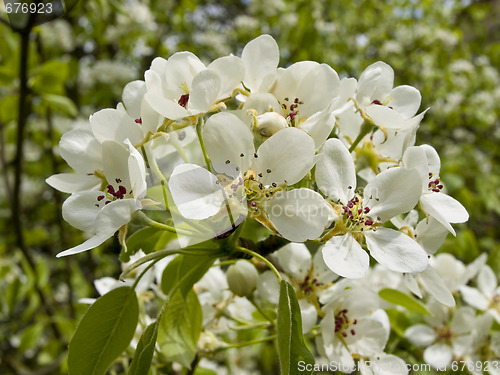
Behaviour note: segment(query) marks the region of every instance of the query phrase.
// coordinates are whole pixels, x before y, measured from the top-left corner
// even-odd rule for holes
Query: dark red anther
[[[440,185],[437,186],[438,189],[442,189],[444,186],[440,184]]]
[[[344,332],[342,332],[342,335],[343,337],[347,337],[347,334]]]
[[[440,189],[436,188],[433,188],[432,191],[435,192],[440,192]]]
[[[189,94],[183,94],[178,101],[178,104],[183,107],[186,108],[187,108],[187,106],[189,98]]]
[[[252,201],[250,202],[250,206],[255,207],[257,206],[256,202]]]
[[[358,209],[358,214],[360,214],[364,211],[361,209],[362,208]]]
[[[365,225],[373,225],[374,222],[372,222],[374,221],[369,219],[365,221]]]
[[[114,194],[115,192],[114,187],[112,185],[108,185],[107,188],[110,194]]]
[[[123,194],[126,194],[126,188],[124,186],[120,185],[119,188],[119,192]]]
[[[369,207],[365,207],[364,209],[364,213],[369,213],[370,211]]]
[[[103,195],[99,196],[98,195],[97,200],[100,201],[106,197]]]
[[[108,200],[108,201],[105,202],[105,206],[106,205],[110,203],[112,202]]]
[[[353,329],[351,329],[350,332],[352,335],[355,335],[355,330]]]
[[[378,100],[376,99],[372,101],[372,104],[381,105],[383,104]]]
[[[142,118],[138,118],[140,119],[135,119],[135,123],[140,124],[142,124]]]
[[[348,207],[351,208],[352,208],[354,204],[353,203],[352,201],[349,201],[347,204]]]

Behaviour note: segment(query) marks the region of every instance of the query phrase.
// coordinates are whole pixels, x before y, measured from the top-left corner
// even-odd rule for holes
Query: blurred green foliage
[[[498,1],[364,0],[275,0],[209,1],[205,0],[127,1],[88,0],[79,2],[69,14],[34,28],[29,35],[28,88],[29,113],[24,134],[21,191],[21,212],[11,212],[16,165],[15,160],[19,97],[20,35],[12,31],[6,23],[0,23],[0,154],[1,168],[0,199],[0,307],[0,374],[64,374],[67,344],[86,306],[78,303],[79,298],[97,296],[92,282],[99,277],[119,275],[119,247],[115,239],[98,249],[66,259],[55,259],[55,254],[82,241],[82,235],[61,219],[61,205],[65,197],[45,184],[45,177],[69,170],[56,151],[60,136],[99,109],[116,105],[126,82],[141,78],[155,56],[167,57],[177,51],[190,50],[207,62],[229,53],[240,53],[243,45],[263,32],[273,34],[281,49],[281,67],[300,60],[313,60],[330,64],[342,76],[359,76],[366,66],[378,60],[387,61],[395,70],[396,84],[408,84],[419,88],[423,98],[421,109],[431,107],[420,127],[417,144],[431,143],[442,156],[442,177],[450,194],[463,203],[471,214],[469,222],[458,227],[456,238],[449,236],[442,248],[468,263],[483,251],[489,254],[488,262],[500,278],[500,128],[498,119],[500,112],[500,8]],[[25,247],[36,265],[34,271],[19,247],[12,224],[14,215],[20,215]],[[273,373],[273,359],[262,361],[262,372]],[[8,19],[3,9],[1,19]]]

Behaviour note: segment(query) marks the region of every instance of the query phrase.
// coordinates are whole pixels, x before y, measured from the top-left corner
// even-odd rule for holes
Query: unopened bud
[[[226,274],[228,284],[231,291],[238,296],[243,297],[250,296],[253,292],[255,290],[258,276],[258,272],[254,266],[250,262],[243,260],[238,260],[237,262],[229,267]]]
[[[257,121],[257,130],[259,134],[265,137],[270,137],[278,131],[288,127],[287,120],[283,116],[276,112],[267,112],[263,114],[256,117]]]

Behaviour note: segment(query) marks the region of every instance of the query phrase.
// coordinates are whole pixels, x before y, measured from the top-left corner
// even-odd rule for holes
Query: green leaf
[[[69,72],[68,64],[64,62],[55,60],[51,60],[46,62],[35,71],[33,77],[29,80],[29,84],[32,90],[41,95],[50,94],[63,95],[65,91],[64,85],[67,80]]]
[[[68,369],[69,375],[103,375],[112,363],[128,346],[133,337],[137,326],[139,310],[137,297],[133,288],[125,286],[113,290],[99,298],[86,312],[79,323],[69,345]]]
[[[169,263],[162,274],[161,287],[164,294],[168,295],[177,284],[183,296],[186,296],[196,282],[199,281],[212,265],[216,258],[217,257],[212,257],[192,255],[184,255],[179,255]]]
[[[202,326],[202,310],[196,294],[192,289],[185,297],[179,289],[168,304],[160,324],[158,335],[158,345],[169,361],[173,361],[178,362],[189,369],[197,351],[197,344],[200,334]]]
[[[157,321],[149,325],[143,333],[140,339],[138,344],[129,370],[128,375],[147,375],[151,364],[155,348],[158,331],[158,326]]]
[[[146,227],[139,230],[134,233],[127,239],[126,244],[128,249],[127,254],[134,255],[140,248],[146,255],[154,251],[163,249],[165,245],[169,238],[172,238],[176,235],[173,233],[167,232],[150,227]]]
[[[394,289],[387,288],[383,289],[378,293],[381,298],[389,302],[406,308],[409,310],[413,311],[427,315],[430,315],[428,311],[425,306],[413,298],[402,292]]]
[[[72,117],[76,117],[78,114],[78,110],[76,106],[72,100],[65,96],[59,95],[49,94],[45,94],[41,96],[42,100],[46,102],[49,106],[51,108]]]
[[[277,335],[279,359],[280,363],[281,375],[304,374],[299,369],[299,361],[305,365],[310,364],[314,367],[315,360],[313,354],[307,349],[302,332],[302,325],[300,309],[294,289],[288,282],[282,279],[280,287],[280,293],[278,311],[278,335]]]

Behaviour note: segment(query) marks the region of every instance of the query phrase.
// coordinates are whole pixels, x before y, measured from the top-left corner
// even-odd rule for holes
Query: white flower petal
[[[452,352],[450,347],[444,344],[435,344],[425,349],[424,354],[424,358],[425,362],[429,364],[436,369],[440,369],[444,368],[449,365],[452,359]]]
[[[136,80],[128,83],[124,88],[122,96],[122,100],[127,112],[133,119],[137,119],[141,118],[141,107],[142,99],[146,91],[146,85],[144,81],[140,80]]]
[[[275,40],[270,35],[264,34],[247,43],[243,49],[241,58],[245,66],[245,76],[244,81],[246,86],[253,92],[258,90],[263,79],[269,74],[275,71],[279,62],[279,48]]]
[[[467,286],[462,286],[460,289],[461,294],[466,303],[482,311],[487,310],[490,302],[480,291],[474,288]]]
[[[261,145],[257,151],[258,158],[254,159],[254,171],[257,175],[262,172],[263,177],[257,179],[265,185],[269,185],[273,182],[279,185],[285,183],[288,185],[292,185],[300,181],[310,170],[314,164],[315,147],[313,139],[305,132],[297,128],[287,128],[279,131],[269,138]]]
[[[335,117],[331,111],[330,107],[328,107],[320,112],[314,114],[308,118],[304,122],[299,125],[300,129],[305,131],[314,139],[315,145],[316,150],[320,148],[329,136],[335,124]]]
[[[79,174],[66,173],[62,173],[51,176],[45,180],[47,184],[56,189],[62,192],[69,193],[73,193],[79,191],[90,190],[96,188],[100,186],[101,180],[93,175]]]
[[[224,195],[221,187],[218,183],[218,178],[205,169],[197,165],[191,164],[181,164],[174,169],[169,181],[169,187],[174,201],[181,215],[189,219],[201,220],[214,215],[221,210],[221,205],[224,201]]]
[[[338,275],[328,268],[323,259],[322,251],[317,251],[313,258],[313,267],[312,278],[316,278],[320,283],[327,284],[331,283],[338,278]]]
[[[71,196],[66,199],[62,206],[62,215],[65,221],[74,227],[83,231],[94,233],[96,232],[95,223],[97,216],[101,209],[104,205],[105,199],[98,200],[98,197],[105,196],[103,192],[95,190],[85,191],[72,194]]]
[[[266,271],[260,275],[257,281],[257,291],[261,297],[270,302],[277,305],[279,301],[280,285],[274,273],[270,271]]]
[[[443,304],[451,307],[455,306],[455,301],[453,296],[448,288],[444,282],[432,267],[428,267],[426,270],[418,274],[418,278],[423,288],[432,296],[438,301]]]
[[[416,227],[416,231],[417,241],[429,254],[434,254],[441,246],[446,238],[448,234],[448,229],[438,222],[434,217],[430,216],[428,220],[424,219],[419,222]]]
[[[59,149],[61,157],[76,171],[84,174],[88,173],[92,173],[96,170],[102,170],[101,145],[97,140],[90,129],[85,129],[77,128],[63,134],[59,143]]]
[[[221,91],[221,78],[217,72],[207,69],[202,71],[193,79],[189,99],[187,105],[188,110],[193,114],[204,113],[209,111],[212,105],[216,102],[220,95]]]
[[[126,113],[115,109],[108,108],[99,111],[90,117],[90,123],[92,128],[92,132],[99,142],[113,141],[121,143],[128,138],[132,143],[136,144],[143,140],[143,133],[139,125]]]
[[[326,264],[332,271],[341,276],[352,279],[357,279],[363,277],[369,269],[369,257],[365,250],[363,250],[360,244],[355,240],[353,236],[349,234],[338,236],[336,236],[327,241],[322,250],[323,258]]]
[[[158,112],[154,110],[146,99],[143,99],[141,103],[141,110],[140,114],[142,123],[141,122],[141,127],[145,137],[148,133],[155,133],[160,125],[160,116]]]
[[[428,191],[429,175],[429,168],[427,158],[424,149],[418,146],[413,146],[408,148],[405,152],[403,156],[403,163],[406,168],[415,169],[418,171],[421,178],[422,188],[423,193]]]
[[[169,91],[169,97],[179,97],[184,94],[183,85],[185,85],[189,88],[191,88],[194,77],[202,71],[206,69],[205,65],[201,61],[197,56],[190,52],[184,51],[180,52],[177,52],[168,59],[165,65],[165,86]]]
[[[128,160],[130,154],[123,146],[116,142],[110,141],[105,141],[103,144],[102,154],[103,158],[103,171],[106,178],[107,182],[116,188],[120,185],[124,186],[129,194],[131,187],[130,174]],[[121,180],[121,182],[117,182],[117,179]]]
[[[394,88],[390,94],[391,100],[388,105],[398,112],[406,118],[410,118],[414,116],[417,112],[420,106],[421,100],[421,95],[419,91],[415,87],[404,85]]]
[[[320,325],[322,341],[320,341],[323,354],[328,360],[336,362],[336,364],[343,367],[343,372],[349,372],[346,370],[350,368],[354,369],[354,361],[351,354],[344,344],[342,343],[334,333],[335,331],[335,322],[333,310],[329,310],[321,321]]]
[[[475,327],[475,323],[476,311],[470,307],[466,306],[464,307],[460,307],[454,314],[450,324],[450,328],[453,333],[460,335],[468,333]]]
[[[311,267],[311,255],[309,250],[304,244],[291,242],[278,250],[276,254],[279,263],[285,272],[289,275],[298,280],[303,280],[308,273]]]
[[[147,91],[144,97],[152,108],[166,118],[174,120],[181,119],[189,115],[189,111],[177,103],[182,94],[177,97],[168,98],[163,88],[163,84],[159,75],[154,71],[150,70],[145,72],[145,80],[147,87]]]
[[[406,128],[406,119],[398,112],[385,106],[381,105],[374,104],[369,106],[365,110],[366,114],[370,117],[377,126],[384,127],[388,129],[401,129]]]
[[[383,62],[379,61],[367,67],[360,76],[357,88],[357,100],[361,102],[361,104],[366,106],[376,99],[382,101],[387,97],[392,89],[394,80],[394,71],[389,65]]]
[[[366,240],[367,246],[370,251],[371,256],[376,259],[379,263],[392,270],[398,272],[420,272],[426,269],[428,262],[427,254],[418,243],[405,234],[391,229],[381,227],[373,231],[367,231],[364,233]]]
[[[369,216],[373,218],[380,217],[382,222],[384,222],[395,216],[409,211],[415,207],[421,195],[421,182],[419,174],[415,169],[399,168],[390,168],[380,173],[368,183],[364,190],[364,206],[370,208]]]
[[[299,108],[299,116],[302,118],[306,118],[322,110],[336,97],[340,83],[340,80],[337,73],[328,64],[318,64],[309,71],[299,83],[296,94],[298,98],[304,102]]]
[[[385,353],[377,355],[376,359],[372,360],[372,364],[373,370],[374,375],[408,375],[408,370],[407,363],[402,359],[394,355],[387,355]]]
[[[354,191],[356,188],[356,173],[353,159],[348,150],[339,139],[333,138],[326,141],[321,150],[319,160],[316,164],[315,176],[318,187],[322,192],[334,201],[339,200],[345,204],[354,196]]]
[[[443,193],[439,193],[431,192],[433,193],[423,194],[420,199],[420,203],[423,210],[432,216],[442,224],[455,236],[455,232],[449,223],[461,223],[467,221],[469,217],[468,212],[462,204],[453,198]]]
[[[72,248],[68,249],[57,254],[56,257],[61,257],[76,254],[84,251],[89,250],[98,246],[108,239],[111,236],[103,235],[95,235],[81,244]]]
[[[477,282],[479,290],[486,296],[493,296],[497,287],[497,280],[495,275],[493,271],[490,266],[484,265],[481,269],[477,277]]]
[[[207,66],[207,69],[216,71],[220,77],[224,77],[221,83],[221,95],[226,96],[231,96],[234,89],[235,89],[239,86],[245,75],[245,66],[242,60],[235,56],[231,55],[229,56],[222,57],[215,60]]]
[[[248,128],[238,117],[231,113],[221,112],[210,117],[206,123],[202,133],[208,155],[214,167],[217,172],[224,172],[230,176],[234,177],[240,173],[244,173],[249,169],[251,157],[253,158],[255,150],[253,142],[253,136]],[[236,167],[240,167],[240,171],[236,171]]]
[[[299,299],[298,301],[301,313],[302,323],[302,331],[304,334],[308,332],[316,325],[317,319],[317,311],[315,307],[305,299]]]
[[[129,148],[128,166],[130,179],[130,186],[132,190],[132,193],[135,198],[142,198],[145,196],[147,188],[146,177],[146,173],[144,160],[142,156],[127,139],[125,142]]]
[[[379,320],[361,318],[357,320],[357,324],[351,326],[354,330],[355,334],[348,333],[344,340],[352,354],[359,354],[363,356],[370,356],[375,355],[383,351],[386,343],[386,338],[385,329]]]
[[[265,206],[265,210],[271,222],[282,236],[291,241],[298,242],[309,240],[317,239],[328,225],[330,221],[329,219],[333,213],[333,209],[323,198],[320,194],[309,189],[303,188],[281,192],[277,192]]]
[[[103,207],[98,214],[95,222],[96,230],[96,234],[98,235],[110,237],[122,226],[129,223],[132,217],[133,213],[142,208],[140,201],[133,199],[119,199],[108,204]]]
[[[437,152],[432,146],[424,144],[419,146],[425,152],[429,168],[429,172],[437,176],[439,175],[441,163],[440,162],[440,158]]]

